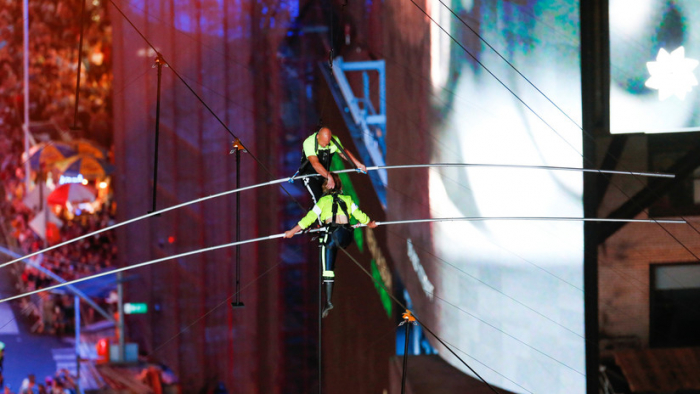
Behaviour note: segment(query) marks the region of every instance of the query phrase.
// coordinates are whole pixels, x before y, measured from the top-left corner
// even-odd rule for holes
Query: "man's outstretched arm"
[[[346,150],[345,149],[345,153],[349,157],[345,159],[355,164],[355,166],[363,172],[366,173],[367,171],[366,166],[359,161],[352,153]]]

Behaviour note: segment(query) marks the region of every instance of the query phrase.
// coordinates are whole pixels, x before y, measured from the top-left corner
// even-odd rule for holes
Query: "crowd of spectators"
[[[49,124],[65,140],[88,138],[107,150],[112,146],[111,88],[111,30],[105,5],[98,0],[85,1],[85,9],[80,98],[77,118],[74,114],[81,4],[82,0],[33,0],[29,2],[29,101],[30,131],[37,124]],[[35,208],[26,206],[23,201],[28,192],[25,188],[24,142],[23,23],[22,12],[23,0],[0,0],[0,243],[13,247],[21,253],[29,253],[42,249],[48,241],[31,229],[29,224],[38,212]],[[89,238],[38,257],[35,262],[68,280],[87,275],[109,267],[114,263],[116,252],[113,234],[104,232],[101,236]],[[35,321],[33,328],[36,332],[62,333],[72,330],[73,301],[67,297],[41,293],[23,301],[23,311]],[[82,214],[70,219],[66,216],[59,217],[62,223],[54,240],[63,241],[106,226],[114,217],[114,206],[107,201],[95,214]],[[29,266],[24,266],[19,271],[18,289],[24,291],[46,287],[54,282],[43,273]],[[32,170],[30,178],[37,176]]]
[[[82,61],[80,102],[78,115],[74,122],[74,112],[81,5],[80,0],[45,0],[29,2],[30,103],[29,108],[31,121],[49,121],[63,131],[77,125],[79,130],[71,132],[74,137],[90,137],[107,148],[111,143],[111,71],[111,29],[104,5],[97,1],[86,1],[86,10],[84,24],[84,44]],[[21,140],[21,129],[23,98],[23,56],[22,1],[10,0],[0,0],[4,3],[0,9],[0,96],[4,102],[5,112],[2,126],[17,140]]]
[[[86,238],[60,248],[50,251],[36,259],[36,263],[47,269],[68,281],[84,276],[90,275],[103,270],[112,268],[117,251],[113,232],[109,231],[93,237]],[[40,333],[63,334],[73,331],[75,314],[73,299],[69,295],[53,296],[46,293],[39,293],[26,300],[23,307],[29,306],[33,312],[27,315],[33,315],[36,320],[33,326],[34,331]],[[114,210],[104,206],[102,210],[90,215],[84,214],[76,217],[72,220],[64,220],[64,224],[59,232],[60,236],[59,243],[114,224]],[[29,291],[49,286],[55,282],[45,274],[37,269],[27,265],[22,271],[20,285],[23,291]],[[41,244],[35,238],[27,252],[41,249]],[[90,321],[94,315],[92,309],[87,309],[83,314]],[[30,306],[36,304],[36,309]],[[105,302],[101,297],[100,302]]]
[[[78,392],[76,382],[76,378],[71,375],[67,370],[63,369],[56,372],[56,373],[53,377],[49,376],[45,378],[44,382],[39,382],[34,374],[30,374],[23,380],[18,392],[15,394],[75,394]],[[4,392],[4,394],[14,394],[6,385]]]
[[[29,54],[30,129],[35,136],[34,128],[54,129],[61,140],[89,139],[107,151],[112,147],[111,80],[111,27],[103,0],[30,0],[29,5]],[[26,203],[25,172],[23,117],[24,112],[22,0],[0,0],[0,243],[25,254],[40,250],[48,245],[62,242],[114,224],[116,206],[108,196],[94,213],[75,214],[64,209],[57,213],[61,223],[54,237],[35,233],[30,224],[41,209]],[[115,261],[117,250],[113,232],[109,231],[73,243],[32,258],[33,262],[68,281],[111,268]],[[42,292],[22,299],[21,310],[33,320],[32,330],[37,333],[65,334],[74,331],[75,307],[72,295]],[[76,379],[65,369],[41,382],[32,374],[28,375],[15,394],[36,393],[64,394],[76,392]],[[47,274],[30,265],[17,266],[17,289],[22,293],[56,284]],[[177,383],[172,372],[152,366],[142,370],[135,378],[151,388],[153,392],[163,392],[164,385]],[[81,5],[84,1],[86,6],[84,22],[84,40],[78,112],[74,117]],[[91,321],[93,309],[81,309],[83,320]],[[110,299],[100,298],[95,300],[113,312]],[[29,175],[34,184],[38,184],[34,168]],[[3,393],[12,393],[6,385]]]

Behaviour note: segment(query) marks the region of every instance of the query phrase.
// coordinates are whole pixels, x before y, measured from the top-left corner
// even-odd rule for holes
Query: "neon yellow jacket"
[[[332,195],[325,195],[319,199],[318,203],[314,205],[313,209],[307,213],[308,214],[297,223],[303,229],[305,229],[314,223],[319,218],[323,222],[332,217],[332,213],[333,199]],[[365,213],[361,211],[357,205],[353,201],[351,197],[346,195],[338,195],[339,199],[345,202],[348,213],[363,224],[369,223],[370,219]],[[345,216],[340,205],[337,209],[336,216]]]
[[[317,137],[318,131],[307,138],[303,143],[303,152],[306,157],[313,156],[319,156],[317,151],[324,150],[330,150],[331,155],[332,154],[340,150],[344,149],[342,144],[337,136],[333,136],[331,140],[327,146],[323,147],[319,146],[317,141]]]

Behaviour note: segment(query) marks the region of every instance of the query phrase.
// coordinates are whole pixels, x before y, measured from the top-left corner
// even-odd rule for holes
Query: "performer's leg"
[[[323,278],[326,294],[326,306],[323,311],[322,317],[326,317],[331,309],[333,309],[332,299],[332,295],[335,275],[334,270],[335,261],[337,254],[338,247],[332,236],[332,234],[327,232],[325,235],[325,241],[322,247],[321,255],[323,267]]]
[[[331,301],[333,289],[334,282],[330,281],[330,282],[324,282],[326,294],[326,305],[323,310],[322,317],[325,318],[334,307]]]
[[[353,229],[343,226],[339,226],[332,234],[333,240],[336,246],[344,249],[349,246],[353,239]]]
[[[323,182],[323,178],[316,176],[318,177],[314,177],[304,178],[304,184],[312,197],[313,204],[316,204],[323,195],[323,187],[322,189]]]

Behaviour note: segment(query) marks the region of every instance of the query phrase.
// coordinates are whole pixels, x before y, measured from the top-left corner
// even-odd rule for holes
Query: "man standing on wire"
[[[342,184],[337,174],[331,173],[329,179],[322,185],[323,195],[305,217],[301,219],[295,227],[285,232],[285,238],[291,238],[299,231],[307,228],[318,219],[325,224],[320,243],[320,262],[323,273],[323,281],[325,285],[326,297],[326,305],[321,316],[325,317],[333,307],[331,300],[334,281],[334,269],[337,252],[339,247],[346,248],[352,241],[353,228],[349,224],[349,217],[353,217],[370,228],[374,228],[378,225],[359,209],[350,196],[342,195]]]
[[[331,130],[326,127],[321,127],[319,131],[306,138],[303,144],[303,153],[298,173],[301,175],[320,174],[322,177],[310,177],[304,178],[304,183],[311,195],[315,205],[319,200],[323,194],[322,186],[326,179],[329,181],[329,189],[334,189],[333,178],[329,176],[330,172],[329,170],[334,153],[338,152],[343,159],[351,163],[362,172],[366,173],[366,167],[349,152],[343,146],[337,136],[333,136]]]

